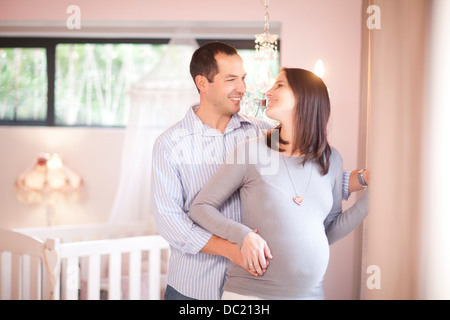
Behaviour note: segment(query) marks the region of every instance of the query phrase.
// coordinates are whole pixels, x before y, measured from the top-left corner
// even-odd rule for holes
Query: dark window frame
[[[115,44],[122,43],[145,44],[169,44],[170,38],[112,38],[68,37],[44,37],[40,38],[36,37],[0,37],[0,48],[11,48],[15,47],[30,48],[46,48],[47,76],[48,87],[47,94],[47,116],[45,120],[0,120],[0,126],[37,126],[60,127],[99,127],[112,128],[116,127],[123,128],[123,126],[89,125],[67,125],[55,123],[55,81],[56,69],[55,65],[56,61],[56,48],[57,44],[68,43],[80,44],[87,43],[103,44],[110,43]],[[196,39],[199,46],[209,42],[218,40],[234,46],[238,49],[254,49],[254,39]]]

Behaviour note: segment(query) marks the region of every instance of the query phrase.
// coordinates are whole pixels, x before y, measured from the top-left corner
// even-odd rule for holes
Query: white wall
[[[325,66],[324,80],[330,90],[332,106],[332,117],[330,123],[330,141],[340,152],[344,160],[344,169],[356,169],[359,98],[361,27],[361,0],[295,0],[270,1],[270,19],[281,23],[281,66],[298,67],[312,70],[317,59],[322,59]],[[30,164],[37,152],[43,151],[60,153],[68,165],[83,176],[86,186],[85,195],[81,202],[64,210],[55,222],[60,224],[105,221],[112,204],[120,166],[120,155],[123,139],[123,131],[118,129],[46,128],[22,128],[0,127],[0,150],[3,155],[0,159],[0,226],[6,228],[45,225],[45,215],[36,208],[25,207],[14,198],[13,183],[17,175]],[[217,1],[204,0],[188,1],[180,0],[150,1],[130,0],[126,1],[50,0],[31,1],[17,0],[2,3],[0,13],[1,23],[26,24],[31,21],[44,21],[64,25],[67,17],[66,10],[69,5],[76,4],[81,7],[81,21],[103,21],[216,21],[227,22],[260,21],[263,29],[264,10],[259,0],[239,0]],[[358,266],[359,253],[358,236],[351,234],[332,247],[330,264],[325,286],[327,298],[342,299],[358,298],[359,271]]]

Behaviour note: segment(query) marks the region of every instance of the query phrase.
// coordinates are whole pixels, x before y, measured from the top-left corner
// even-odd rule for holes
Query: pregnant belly
[[[275,284],[285,288],[295,288],[298,290],[307,290],[320,286],[327,268],[329,257],[329,248],[328,241],[322,227],[318,227],[315,231],[312,227],[307,230],[297,230],[297,232],[280,236],[266,236],[265,238],[271,250],[273,257],[267,270],[262,278]]]

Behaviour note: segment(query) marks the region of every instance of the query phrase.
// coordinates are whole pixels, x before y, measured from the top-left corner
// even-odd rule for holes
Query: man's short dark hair
[[[214,81],[213,80],[214,76],[219,72],[217,62],[215,58],[216,54],[222,53],[228,55],[233,55],[238,54],[236,48],[223,42],[216,41],[214,42],[210,42],[198,48],[194,53],[191,60],[190,67],[190,72],[195,84],[195,79],[197,75],[201,75],[207,78],[210,83]]]

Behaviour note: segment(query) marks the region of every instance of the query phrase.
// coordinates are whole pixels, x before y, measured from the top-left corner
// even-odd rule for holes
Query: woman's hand
[[[244,265],[248,266],[250,270],[255,272],[259,275],[263,275],[267,268],[269,263],[269,259],[273,258],[269,248],[266,242],[262,237],[257,234],[257,229],[247,235],[241,247],[241,251]]]

